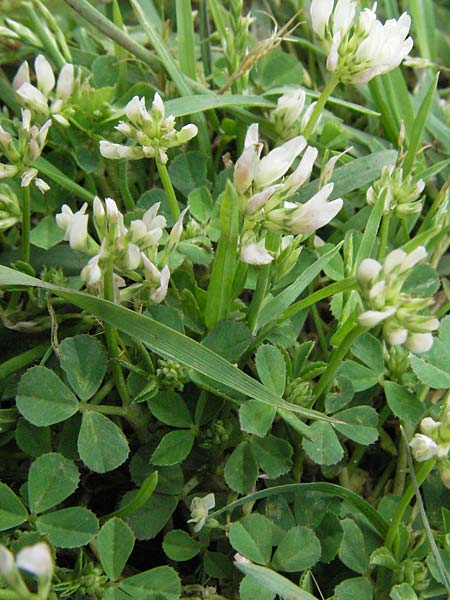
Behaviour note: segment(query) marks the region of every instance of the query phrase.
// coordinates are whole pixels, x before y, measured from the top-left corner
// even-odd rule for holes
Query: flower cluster
[[[391,345],[405,345],[410,351],[420,353],[430,349],[433,342],[433,337],[431,332],[439,328],[439,319],[423,312],[429,307],[431,302],[428,298],[414,297],[401,291],[402,287],[411,269],[427,256],[425,248],[421,246],[408,254],[400,249],[392,251],[386,258],[383,265],[373,259],[366,259],[361,262],[357,274],[365,304],[367,310],[359,315],[359,323],[366,327],[373,327],[379,324],[383,323],[383,334],[387,342]]]
[[[158,214],[159,202],[149,208],[140,219],[132,220],[127,228],[124,224],[124,218],[113,199],[106,197],[104,205],[99,198],[95,197],[93,207],[93,221],[100,243],[96,242],[88,233],[88,219],[86,203],[74,214],[68,205],[63,205],[60,213],[56,215],[57,225],[65,231],[65,238],[73,249],[92,256],[81,272],[82,279],[89,285],[94,287],[99,285],[110,266],[121,272],[131,272],[142,267],[144,276],[137,288],[146,288],[149,292],[149,298],[154,303],[160,303],[166,296],[170,278],[170,272],[167,261],[171,252],[176,248],[183,230],[182,224],[185,211],[183,211],[171,231],[162,253],[158,256],[158,246],[166,226],[166,219]],[[158,268],[157,264],[163,264],[162,269]]]
[[[245,219],[241,241],[241,261],[252,264],[267,264],[275,258],[265,248],[264,237],[258,240],[258,232],[264,235],[264,231],[272,231],[295,236],[312,233],[330,222],[342,208],[343,202],[340,198],[331,202],[327,202],[333,189],[333,183],[327,184],[305,204],[288,201],[310,177],[318,152],[316,148],[308,146],[303,136],[296,136],[270,152],[261,159],[262,145],[259,140],[258,125],[252,124],[247,131],[244,150],[234,167],[234,185],[240,197],[240,207]],[[296,158],[303,153],[302,158],[293,173],[284,177]]]
[[[105,140],[100,141],[100,153],[106,158],[136,160],[144,158],[153,158],[158,162],[164,165],[168,162],[167,149],[182,145],[197,135],[197,127],[192,124],[185,125],[180,131],[175,129],[175,118],[171,115],[166,118],[164,104],[159,94],[155,93],[151,109],[148,111],[143,97],[134,96],[124,109],[129,122],[122,121],[116,126],[117,130],[137,144],[132,146],[110,142]]]
[[[425,187],[425,182],[421,179],[414,181],[411,174],[404,176],[402,167],[391,166],[383,167],[381,175],[367,191],[367,201],[369,205],[374,205],[381,194],[385,194],[384,207],[384,214],[394,213],[399,218],[405,217],[422,211],[423,200],[421,195]]]
[[[436,421],[430,417],[423,418],[420,424],[420,433],[416,433],[410,442],[410,446],[414,457],[418,462],[423,462],[431,459],[436,458],[438,462],[438,466],[443,483],[450,489],[450,461],[448,457],[450,450],[450,401],[447,399],[440,421]]]
[[[39,128],[35,125],[31,125],[31,112],[27,109],[21,109],[22,119],[18,129],[17,138],[0,126],[0,149],[9,164],[0,163],[0,179],[19,176],[21,180],[21,187],[28,187],[33,180],[40,191],[44,194],[49,188],[48,184],[41,179],[37,177],[38,171],[33,165],[40,156],[45,145],[47,138],[48,131],[51,125],[51,120],[49,119]]]
[[[305,108],[306,93],[302,88],[288,90],[278,98],[276,109],[271,113],[271,119],[274,124],[275,132],[280,140],[286,140],[293,137],[304,130],[316,105],[316,102],[311,103]]]
[[[342,82],[359,84],[368,82],[375,76],[386,73],[399,66],[412,49],[413,41],[409,34],[411,19],[407,13],[403,13],[398,20],[390,19],[383,25],[376,17],[376,2],[373,9],[364,9],[357,15],[356,0],[317,0],[312,0],[310,11],[313,30],[322,42],[328,55],[327,69],[336,73]]]
[[[51,66],[44,55],[38,55],[33,63],[36,76],[36,86],[31,84],[29,66],[26,61],[22,63],[13,81],[13,87],[21,104],[38,116],[53,119],[65,127],[69,127],[69,122],[66,117],[73,113],[73,108],[68,104],[75,87],[74,65],[67,63],[63,66],[56,80]]]

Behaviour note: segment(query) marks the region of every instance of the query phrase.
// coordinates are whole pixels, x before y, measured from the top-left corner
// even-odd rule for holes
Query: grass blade
[[[432,62],[436,62],[436,26],[433,3],[429,0],[410,0],[408,6],[409,11],[412,17],[414,29],[416,33],[415,37],[419,50],[420,56],[427,58]]]
[[[40,173],[56,182],[65,189],[71,192],[82,200],[87,201],[90,205],[93,201],[93,194],[88,191],[69,178],[61,171],[56,167],[45,159],[41,157],[35,163],[36,168],[38,169]]]
[[[290,600],[317,600],[314,596],[302,589],[289,580],[278,573],[268,568],[246,561],[235,561],[235,566],[243,573],[258,582],[262,588],[270,591],[282,598],[287,598]]]
[[[178,52],[181,69],[187,76],[194,80],[196,79],[196,69],[195,48],[193,24],[191,0],[176,0],[177,37],[178,45]]]

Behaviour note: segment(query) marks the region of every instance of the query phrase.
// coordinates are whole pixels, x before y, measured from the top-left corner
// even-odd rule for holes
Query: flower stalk
[[[31,216],[30,199],[30,191],[29,186],[21,187],[22,200],[21,204],[22,222],[21,252],[21,256],[23,261],[28,263],[30,260],[30,220]]]

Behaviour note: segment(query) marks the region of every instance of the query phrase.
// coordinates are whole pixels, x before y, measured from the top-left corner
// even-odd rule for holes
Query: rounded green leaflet
[[[61,367],[64,371],[70,385],[79,398],[85,401],[90,399],[96,392],[99,388],[106,372],[107,364],[107,357],[106,352],[102,344],[94,337],[87,335],[77,335],[77,336],[65,339],[61,342],[60,347],[61,356],[60,361]]]
[[[115,580],[119,578],[134,547],[135,538],[131,529],[122,519],[115,517],[107,521],[102,527],[97,537],[97,545],[100,561],[105,572],[110,579]]]
[[[195,434],[190,430],[180,430],[167,433],[162,439],[152,455],[150,462],[155,465],[170,466],[179,463],[187,457],[191,451],[195,440]]]
[[[80,457],[86,466],[93,471],[99,473],[104,473],[112,470],[118,467],[127,459],[129,452],[128,442],[121,429],[105,416],[99,413],[89,410],[83,414],[81,426],[78,438],[78,449]]]
[[[54,512],[49,513],[38,518],[36,522],[36,526],[39,532],[43,535],[47,535],[50,543],[59,548],[77,548],[88,544],[96,535],[98,531],[99,525],[97,517],[88,509],[81,507],[70,507]]]
[[[20,525],[27,519],[27,512],[21,501],[11,489],[5,484],[0,482],[0,532]]]
[[[43,454],[49,453],[52,449],[51,440],[51,433],[49,427],[36,427],[23,418],[20,418],[17,423],[15,435],[17,445],[25,453],[35,458]]]
[[[302,571],[311,567],[318,562],[321,556],[321,545],[313,530],[307,527],[299,526],[289,530],[278,546],[272,561],[274,567],[278,570],[286,572],[293,572]]]
[[[79,475],[78,470],[74,462],[57,453],[50,453],[39,456],[30,466],[28,477],[28,494],[30,509],[34,514],[41,513],[65,500],[70,495],[74,492],[78,485],[79,481]]]
[[[254,562],[261,564],[267,564],[270,559],[272,551],[272,524],[267,518],[259,514],[255,513],[247,516],[231,525],[229,535],[230,542],[234,549],[241,554]]]
[[[122,581],[120,585],[120,589],[127,593],[132,597],[138,599],[151,598],[156,595],[160,596],[166,600],[178,600],[181,593],[181,582],[175,570],[167,566],[160,566],[133,576]]]
[[[201,547],[199,542],[195,540],[186,532],[182,530],[172,530],[165,535],[163,543],[163,550],[170,559],[178,561],[185,561],[191,559],[199,553]]]
[[[38,427],[52,425],[68,419],[78,411],[79,405],[77,398],[55,373],[46,367],[37,366],[28,369],[19,381],[16,402],[19,411],[27,421]]]

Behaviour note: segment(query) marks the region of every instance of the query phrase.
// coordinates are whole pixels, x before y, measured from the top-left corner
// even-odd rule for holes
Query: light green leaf
[[[43,454],[51,452],[52,448],[51,441],[51,433],[49,427],[36,427],[23,418],[20,418],[17,423],[15,435],[17,444],[20,449],[27,454],[35,458]]]
[[[366,333],[356,339],[352,346],[351,351],[352,354],[371,370],[375,373],[383,374],[384,370],[384,357],[382,344],[376,337],[369,333]]]
[[[424,404],[418,399],[416,395],[411,394],[405,387],[397,383],[389,381],[386,381],[384,387],[388,405],[394,415],[404,421],[415,424],[421,419],[425,411]]]
[[[22,524],[27,518],[27,512],[21,501],[11,489],[5,484],[0,482],[0,531],[2,531],[16,527]]]
[[[64,339],[60,345],[60,364],[66,375],[68,381],[74,391],[81,400],[87,401],[94,395],[99,388],[106,372],[107,364],[107,357],[106,352],[102,344],[94,337],[87,335],[76,335],[78,336]]]
[[[238,493],[245,494],[251,489],[255,482],[258,474],[258,467],[249,442],[245,441],[240,443],[234,450],[226,462],[224,472],[225,481],[230,488]]]
[[[262,383],[274,392],[278,396],[282,396],[285,390],[286,376],[286,365],[284,357],[280,350],[276,346],[265,344],[260,346],[255,356],[255,364],[258,375]]]
[[[261,437],[265,436],[272,426],[273,420],[276,414],[276,408],[265,405],[255,400],[250,399],[241,405],[239,411],[239,418],[241,429],[246,432],[254,434]]]
[[[211,329],[202,341],[203,345],[230,361],[236,362],[249,346],[252,340],[252,336],[248,327],[244,324],[240,322],[229,320],[220,322]]]
[[[62,502],[76,490],[79,482],[79,475],[78,470],[74,462],[57,453],[49,453],[41,456],[32,463],[29,470],[28,479],[28,494],[30,509],[35,514],[41,513],[53,507]]]
[[[78,401],[71,391],[59,378],[55,373],[46,367],[36,366],[26,371],[19,381],[16,401],[18,410],[29,422],[38,427],[50,425],[66,420],[78,411]]]
[[[199,152],[195,151],[178,154],[169,164],[168,169],[171,181],[174,187],[186,197],[194,190],[204,186],[208,188],[207,171],[207,165],[205,157]]]
[[[350,439],[360,444],[368,445],[374,442],[378,439],[378,414],[372,407],[366,406],[356,406],[339,412],[334,414],[334,417],[340,421],[344,421],[344,424],[336,424],[335,429]]]
[[[321,555],[321,545],[313,530],[307,527],[293,527],[286,535],[278,546],[272,561],[272,565],[278,570],[286,572],[295,572],[304,570],[310,568],[317,563]]]
[[[168,600],[178,600],[181,593],[181,584],[178,575],[171,567],[165,566],[160,566],[123,580],[119,588],[136,600],[149,600],[154,594],[159,595]]]
[[[450,388],[450,350],[447,344],[447,338],[443,341],[439,338],[435,339],[432,347],[429,351],[418,356],[411,354],[410,359],[411,366],[414,372],[421,382],[433,389],[446,389]]]
[[[270,435],[268,437],[260,438],[252,437],[250,443],[255,457],[264,472],[268,474],[271,478],[276,478],[288,472],[292,466],[292,459],[293,449],[289,442],[283,439]]]
[[[180,395],[173,391],[164,391],[157,394],[147,402],[149,408],[153,415],[161,422],[173,427],[186,428],[190,427],[192,424],[192,418],[186,404]]]
[[[93,471],[99,473],[104,473],[112,470],[118,467],[127,459],[129,452],[128,441],[120,428],[109,419],[103,415],[94,411],[89,410],[83,414],[81,426],[78,438],[78,451],[82,460],[87,467]]]
[[[358,392],[363,391],[372,387],[378,383],[381,375],[377,372],[352,360],[345,360],[340,366],[337,372],[338,376],[342,376],[351,380],[355,391]]]
[[[322,465],[332,465],[337,463],[344,457],[344,451],[333,429],[330,424],[323,422],[315,422],[310,427],[310,439],[303,438],[302,445],[307,455],[315,462]]]
[[[180,463],[182,461],[188,456],[192,449],[195,439],[195,434],[189,430],[171,431],[163,437],[152,455],[150,462],[155,465],[168,466]]]
[[[180,561],[180,562],[189,560],[195,556],[200,552],[201,545],[198,541],[193,539],[187,532],[179,529],[168,532],[165,536],[162,544],[165,553],[171,560]]]
[[[232,523],[229,533],[229,539],[231,544],[235,550],[250,560],[260,564],[267,564],[270,560],[272,549],[272,526],[270,521],[262,515],[255,513],[247,516],[236,522]]]
[[[57,224],[53,216],[47,216],[40,221],[37,226],[32,229],[30,233],[30,241],[33,245],[47,250],[59,243],[64,239],[64,232]]]
[[[369,580],[363,577],[356,577],[351,579],[347,579],[340,583],[335,589],[335,600],[373,600],[373,589]]]
[[[36,522],[36,526],[39,532],[43,535],[47,535],[50,542],[58,548],[77,548],[88,544],[97,534],[99,526],[97,517],[89,510],[81,507],[70,507],[54,512],[49,513],[38,518]]]
[[[119,578],[133,549],[135,541],[134,535],[128,525],[120,518],[114,517],[106,522],[99,531],[96,541],[101,564],[106,574],[111,580],[115,580]]]
[[[365,545],[363,533],[354,520],[348,518],[341,521],[341,523],[344,533],[339,551],[339,558],[345,566],[359,574],[363,574],[367,569],[369,565],[369,557]]]
[[[403,583],[394,586],[391,590],[389,598],[392,600],[418,600],[418,597],[415,592],[413,587],[407,583]]]

